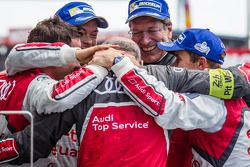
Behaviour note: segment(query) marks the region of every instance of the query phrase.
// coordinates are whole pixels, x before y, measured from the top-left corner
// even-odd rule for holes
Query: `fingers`
[[[118,45],[105,44],[103,45],[96,45],[95,47],[95,51],[105,50],[111,48],[112,48],[116,49],[121,47]]]
[[[107,44],[103,45],[99,45],[84,49],[78,50],[76,51],[76,55],[75,55],[80,64],[86,64],[92,59],[93,55],[108,55],[115,56],[123,54],[123,51],[116,50],[114,49],[119,48],[119,45],[114,45]]]
[[[98,56],[94,56],[93,59],[87,64],[93,64],[101,66],[105,68],[110,69],[112,65],[112,61],[110,61],[110,59],[105,56],[100,55]]]

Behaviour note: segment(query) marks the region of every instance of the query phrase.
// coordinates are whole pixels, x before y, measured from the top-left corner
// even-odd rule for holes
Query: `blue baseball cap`
[[[206,57],[206,58],[211,60],[220,64],[223,64],[224,62],[223,58],[221,56],[222,53],[226,54],[225,51],[225,47],[223,43],[220,38],[213,33],[208,29],[198,29],[192,28],[186,30],[180,34],[176,41],[172,42],[158,42],[157,44],[160,49],[168,51],[174,51],[185,50],[190,51],[198,55]]]
[[[126,23],[138,17],[144,16],[148,16],[153,17],[160,20],[165,20],[166,18],[170,18],[169,9],[167,2],[164,0],[130,0],[128,7],[128,19],[127,17]]]
[[[105,18],[98,16],[96,16],[92,7],[92,6],[86,3],[82,2],[71,2],[65,5],[57,11],[55,15],[58,16],[64,21],[74,26],[76,26],[84,24],[91,20],[95,19],[99,28],[106,28],[108,27],[108,23]]]

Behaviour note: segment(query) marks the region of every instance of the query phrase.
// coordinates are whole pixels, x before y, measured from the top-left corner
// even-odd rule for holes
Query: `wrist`
[[[19,148],[15,139],[11,138],[7,138],[9,139],[1,140],[0,143],[0,149],[1,147],[0,156],[0,164],[2,163],[11,161],[19,157]]]
[[[113,65],[114,65],[120,62],[124,57],[123,55],[120,55],[116,56],[113,60]]]

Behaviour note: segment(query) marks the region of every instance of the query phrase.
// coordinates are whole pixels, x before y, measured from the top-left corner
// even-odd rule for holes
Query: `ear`
[[[144,64],[143,60],[140,60],[139,62],[140,66],[143,66]]]
[[[167,36],[170,42],[172,40],[173,36],[173,34],[172,23],[168,23],[166,26],[168,31],[169,32]]]
[[[208,63],[206,58],[204,57],[200,57],[198,61],[198,68],[199,70],[203,70],[207,68],[208,68]]]

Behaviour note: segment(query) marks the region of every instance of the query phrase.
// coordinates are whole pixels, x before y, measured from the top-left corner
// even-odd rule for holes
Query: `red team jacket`
[[[38,70],[32,70],[28,71],[23,72],[25,73],[15,75],[15,76],[10,77],[9,78],[5,72],[0,73],[0,81],[1,95],[0,106],[0,110],[5,110],[18,111],[22,110],[24,98],[29,85],[32,80],[36,77],[42,73]],[[6,116],[8,123],[8,129],[12,132],[14,132],[22,130],[28,125],[29,125],[29,119],[27,118],[23,115],[6,115]],[[25,79],[22,78],[25,76]]]
[[[195,166],[193,167],[202,166],[214,166],[218,167],[223,166],[232,166],[236,165],[243,166],[247,166],[250,164],[249,159],[250,152],[249,151],[249,129],[250,131],[249,119],[250,111],[242,98],[237,100],[226,100],[225,105],[227,109],[227,114],[226,119],[223,125],[220,130],[215,133],[209,133],[202,130],[196,130],[186,131],[179,129],[173,131],[171,138],[169,155],[168,160],[168,166],[178,167],[181,166],[186,167]]]
[[[1,95],[0,104],[0,110],[18,110],[16,111],[24,110],[29,111],[33,114],[35,122],[40,120],[43,116],[39,115],[45,113],[61,112],[72,107],[87,96],[103,79],[108,72],[105,68],[90,65],[79,69],[66,76],[62,81],[55,81],[46,74],[42,73],[40,69],[29,70],[9,76],[4,71],[0,75],[0,97]],[[17,45],[12,51],[10,55],[15,55],[18,61],[21,55],[28,55],[36,59],[36,54],[41,55],[43,58],[47,56],[48,60],[42,61],[41,62],[45,63],[49,60],[50,65],[58,66],[63,65],[60,61],[67,63],[62,55],[71,56],[73,60],[67,60],[70,61],[74,61],[75,57],[74,49],[67,46],[61,43],[55,43],[51,44],[47,43],[32,43],[28,44]],[[66,135],[60,140],[49,158],[36,163],[35,166],[45,166],[55,164],[58,166],[63,166],[76,165],[78,150],[77,142],[72,140],[76,139],[76,135],[72,137],[72,133],[76,131],[72,128],[70,135]],[[14,133],[23,130],[30,123],[28,118],[22,115],[6,115],[8,132]],[[27,68],[24,63],[20,63],[16,65]],[[14,65],[10,69],[8,65],[7,71],[10,72]],[[9,134],[1,134],[0,130],[0,136],[3,137]],[[41,52],[47,53],[44,56]],[[6,59],[9,60],[11,56]],[[33,60],[35,65],[37,63]],[[49,58],[53,60],[52,62]]]

